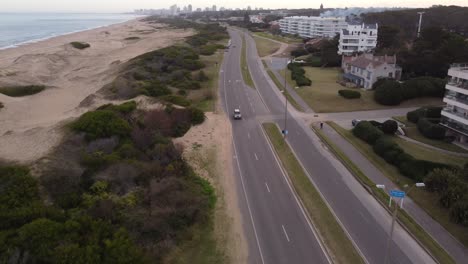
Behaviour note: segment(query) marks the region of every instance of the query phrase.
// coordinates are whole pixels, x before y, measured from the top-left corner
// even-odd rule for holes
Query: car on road
[[[236,120],[242,119],[242,115],[241,114],[240,109],[234,109],[233,119],[234,118]]]
[[[352,123],[353,128],[355,126],[360,122],[362,121],[358,119],[354,119],[353,118]]]

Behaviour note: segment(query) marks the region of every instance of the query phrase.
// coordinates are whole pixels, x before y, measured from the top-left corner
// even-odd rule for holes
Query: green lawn
[[[281,44],[271,41],[270,40],[254,36],[253,38],[255,41],[258,53],[260,57],[264,57],[274,53],[281,47]]]
[[[386,106],[376,103],[373,98],[373,91],[367,91],[360,89],[361,94],[361,98],[357,99],[346,99],[338,95],[338,90],[345,89],[346,88],[337,83],[340,75],[340,68],[334,68],[304,67],[307,77],[312,80],[312,86],[300,87],[296,91],[315,112],[343,112],[394,108],[394,106]],[[438,105],[442,104],[442,100],[438,98],[420,98],[403,102],[399,107],[423,106],[428,105]]]
[[[305,207],[309,216],[324,242],[331,255],[333,263],[364,263],[362,259],[326,204],[305,173],[302,167],[291,150],[288,144],[286,144],[277,126],[272,123],[264,123],[263,126],[268,136],[283,167],[290,179],[294,188]]]
[[[246,36],[242,35],[242,41],[241,60],[241,70],[244,82],[247,85],[250,87],[255,89],[255,86],[250,73],[247,62],[246,55],[247,57],[246,50],[246,42],[245,37]]]
[[[413,189],[410,195],[413,200],[434,219],[439,223],[465,246],[468,246],[468,227],[464,227],[456,224],[450,221],[448,211],[439,206],[437,196],[422,189],[414,188]],[[353,135],[351,131],[343,128],[333,122],[326,122],[331,126],[342,136],[346,139],[353,145],[375,166],[388,178],[402,189],[405,184],[411,185],[415,183],[414,181],[402,175],[396,167],[388,163],[382,158],[375,154],[371,146]],[[437,157],[437,153],[433,151],[432,157]]]
[[[468,150],[465,149],[454,144],[448,143],[442,140],[435,140],[424,137],[419,131],[416,125],[417,124],[412,123],[407,120],[405,116],[401,116],[397,117],[392,117],[396,120],[402,123],[406,126],[404,130],[407,137],[432,146],[435,147],[446,150],[454,152],[463,153],[468,153]]]
[[[255,32],[251,34],[255,36],[259,36],[282,42],[289,44],[298,44],[303,42],[301,38],[288,37],[284,37],[279,35],[273,35],[269,33],[265,32]]]

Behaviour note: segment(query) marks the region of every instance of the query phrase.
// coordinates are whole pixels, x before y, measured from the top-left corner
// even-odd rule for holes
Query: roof
[[[350,56],[344,56],[343,58],[343,62],[345,62],[352,66],[354,66],[360,68],[366,68],[370,65],[375,68],[385,63],[390,64],[395,64],[396,62],[396,56],[386,56],[388,55],[380,56],[374,56],[371,54],[363,54],[361,55],[356,57]]]

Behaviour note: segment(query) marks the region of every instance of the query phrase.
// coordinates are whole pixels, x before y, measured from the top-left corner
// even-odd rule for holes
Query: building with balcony
[[[442,125],[448,128],[447,132],[447,136],[454,136],[457,142],[467,144],[468,142],[468,63],[466,64],[456,64],[452,65],[448,72],[448,81],[446,85],[446,93],[443,100],[446,104],[442,111],[441,125]]]
[[[340,33],[340,37],[338,49],[338,54],[349,55],[358,52],[369,52],[376,48],[377,42],[378,24],[363,24],[349,24],[346,29],[342,29]]]
[[[342,56],[342,68],[344,73],[342,76],[344,81],[352,84],[356,87],[361,87],[367,89],[372,89],[373,84],[380,78],[391,78],[400,81],[402,69],[396,63],[396,56],[375,56],[372,54],[360,54],[362,55],[346,56]]]
[[[285,17],[279,21],[281,32],[289,34],[297,34],[304,38],[332,38],[339,34],[342,29],[346,29],[348,25],[344,17],[333,17],[294,16],[290,17]]]

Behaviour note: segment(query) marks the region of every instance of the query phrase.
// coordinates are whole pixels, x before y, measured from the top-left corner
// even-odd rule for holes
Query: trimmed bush
[[[31,95],[38,93],[42,91],[46,88],[44,85],[28,85],[26,86],[20,86],[4,87],[0,87],[0,93],[4,94],[11,97],[19,97]]]
[[[398,105],[402,102],[403,98],[402,93],[402,88],[399,82],[392,80],[385,80],[381,85],[377,87],[375,91],[374,96],[375,101],[383,105]]]
[[[385,134],[394,135],[398,129],[398,123],[396,121],[392,120],[387,120],[382,124],[381,128],[382,130]]]
[[[432,139],[440,140],[444,139],[446,131],[444,127],[442,125],[438,124],[439,119],[438,119],[419,118],[417,125],[419,131],[426,137]],[[430,121],[432,120],[437,122],[438,123],[434,123]]]
[[[408,112],[406,116],[408,121],[412,122],[413,123],[418,123],[419,118],[423,117],[432,118],[439,118],[441,117],[441,113],[442,107],[424,107]]]
[[[347,90],[339,90],[338,93],[341,96],[348,99],[356,99],[361,97],[361,93],[359,91],[349,90],[345,89]]]
[[[363,140],[369,144],[373,145],[383,134],[383,132],[379,129],[373,126],[370,122],[366,121],[361,121],[354,127],[352,131],[354,135]]]
[[[299,86],[310,86],[312,83],[312,81],[306,77],[305,76],[305,71],[299,64],[295,63],[291,63],[287,66],[290,71],[291,69],[291,78],[297,82],[295,83]]]
[[[443,97],[445,90],[445,81],[442,79],[430,77],[418,77],[404,82],[402,86],[403,97],[405,100],[422,97]]]
[[[414,159],[406,162],[401,163],[398,167],[399,171],[404,175],[414,180],[418,181],[422,181],[428,173],[436,169],[442,169],[444,168],[449,169],[453,169],[453,167],[449,165],[445,164],[439,163],[423,160]]]
[[[468,197],[465,195],[464,199],[462,199],[456,202],[452,207],[450,211],[450,219],[454,222],[461,225],[466,226],[468,226]]]
[[[83,42],[72,42],[70,43],[74,48],[82,50],[90,47],[90,44]]]
[[[92,112],[88,112],[84,114],[76,121],[72,125],[72,127],[75,131],[84,132],[87,140],[93,140],[99,138],[109,137],[114,136],[121,136],[123,137],[128,136],[131,130],[129,123],[125,120],[118,116],[115,112],[107,110],[97,110]]]

